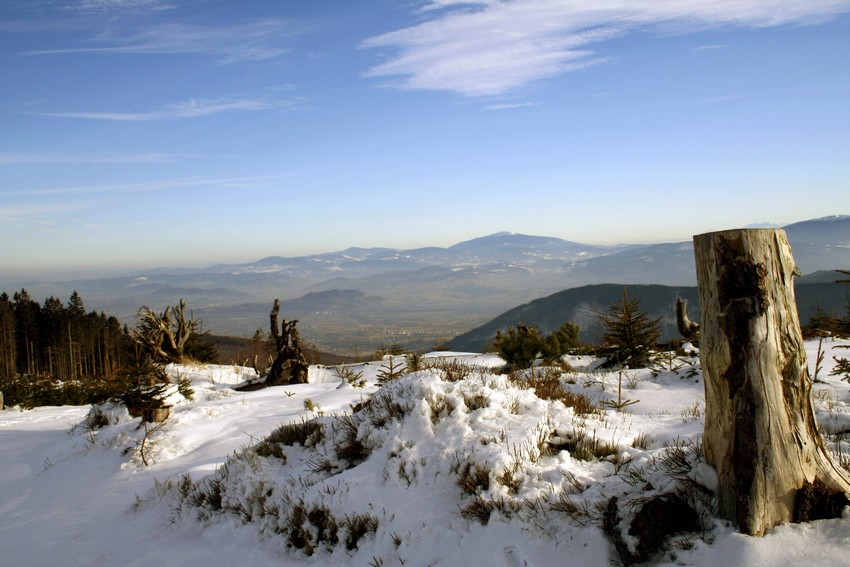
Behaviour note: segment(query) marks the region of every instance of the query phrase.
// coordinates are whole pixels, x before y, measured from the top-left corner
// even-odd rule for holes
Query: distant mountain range
[[[637,298],[640,312],[647,312],[652,319],[660,319],[661,341],[682,338],[678,331],[675,316],[677,299],[688,300],[689,319],[699,323],[699,299],[697,287],[691,286],[597,284],[568,289],[510,309],[486,323],[456,337],[447,343],[446,349],[463,352],[482,352],[498,332],[514,327],[520,322],[534,325],[547,334],[569,321],[579,325],[581,342],[594,343],[598,341],[604,330],[600,314],[608,312],[611,305],[618,302],[624,289],[630,297]],[[823,271],[795,280],[795,293],[799,315],[803,325],[808,321],[816,306],[825,311],[831,311],[840,315],[846,313],[850,299],[850,287],[835,283],[841,274]]]
[[[597,246],[546,237],[503,232],[463,242],[447,248],[430,247],[407,250],[384,248],[350,248],[339,252],[297,257],[269,257],[245,264],[223,264],[201,269],[159,269],[122,277],[49,283],[26,283],[32,296],[67,298],[74,289],[80,293],[89,309],[103,310],[130,324],[141,305],[158,309],[184,298],[192,309],[216,333],[249,337],[258,327],[267,330],[267,315],[274,297],[283,300],[282,317],[300,319],[303,336],[327,350],[372,350],[378,342],[398,342],[423,348],[434,347],[434,342],[458,335],[515,306],[571,288],[601,283],[691,286],[695,284],[692,242],[637,245]],[[834,216],[784,226],[799,267],[804,273],[850,267],[850,216]]]

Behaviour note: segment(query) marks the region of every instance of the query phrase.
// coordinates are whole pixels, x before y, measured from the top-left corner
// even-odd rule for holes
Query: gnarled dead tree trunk
[[[678,297],[676,310],[677,324],[678,331],[682,335],[684,339],[693,343],[697,343],[699,338],[699,324],[691,321],[688,315],[688,300]]]
[[[180,363],[185,361],[185,346],[192,332],[191,321],[186,320],[186,304],[184,299],[180,299],[178,307],[167,307],[162,314],[158,314],[146,306],[142,307],[139,314],[140,319],[139,324],[134,333],[136,337],[156,360]]]
[[[707,463],[715,468],[719,477],[719,506],[721,516],[735,523],[741,532],[758,536],[779,523],[839,516],[850,491],[850,478],[829,456],[815,422],[807,364],[796,308],[792,277],[797,272],[785,232],[772,229],[748,229],[717,232],[693,237],[700,298],[700,351],[706,394],[706,413],[703,445]]]
[[[278,318],[280,307],[280,299],[275,299],[270,315],[270,325],[271,335],[275,343],[277,354],[270,368],[265,381],[266,386],[286,384],[307,383],[309,365],[304,355],[300,337],[296,327],[298,320],[288,321],[282,320],[278,329]]]

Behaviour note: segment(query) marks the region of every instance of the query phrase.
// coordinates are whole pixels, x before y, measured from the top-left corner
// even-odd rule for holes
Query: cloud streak
[[[75,4],[70,5],[65,9],[95,12],[103,12],[128,11],[132,12],[139,11],[157,11],[170,10],[175,7],[173,4],[159,0],[80,0]]]
[[[45,56],[61,54],[157,54],[161,55],[192,54],[217,56],[220,65],[250,61],[262,61],[276,58],[288,53],[290,49],[280,46],[281,41],[297,33],[289,22],[274,17],[231,26],[207,27],[175,22],[168,22],[155,25],[140,30],[110,29],[100,32],[89,40],[87,46],[25,51],[22,55],[33,56]]]
[[[285,100],[261,98],[232,98],[215,100],[205,99],[190,99],[186,101],[168,105],[160,109],[142,112],[110,112],[96,111],[74,112],[34,112],[29,114],[41,116],[125,122],[137,122],[170,119],[194,118],[235,111],[259,111],[290,107],[295,103],[291,100]]]
[[[518,103],[494,104],[485,106],[485,110],[492,111],[496,111],[509,110],[519,108],[531,107],[538,106],[540,103],[526,102]]]
[[[0,152],[0,165],[41,164],[63,164],[74,165],[79,164],[86,165],[109,164],[154,163],[174,163],[182,160],[185,156],[179,154],[159,153],[113,154],[78,155],[68,154],[33,153],[21,152]]]
[[[384,61],[365,72],[366,77],[392,79],[392,85],[400,89],[449,91],[468,96],[493,96],[520,89],[530,84],[605,61],[593,48],[609,40],[636,31],[685,32],[723,27],[767,27],[787,24],[818,23],[850,10],[850,0],[702,0],[676,1],[640,0],[472,0],[434,0],[423,7],[420,14],[431,18],[423,23],[372,37],[361,43],[362,48],[381,49],[392,54]]]
[[[117,193],[132,193],[193,188],[197,187],[220,188],[247,188],[267,185],[268,183],[301,176],[299,174],[272,174],[268,175],[231,177],[198,177],[180,178],[134,183],[94,185],[50,188],[38,188],[3,191],[3,196],[25,196],[29,197],[40,196],[75,195]]]

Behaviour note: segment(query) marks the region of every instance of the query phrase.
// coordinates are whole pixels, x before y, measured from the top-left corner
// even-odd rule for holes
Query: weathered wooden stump
[[[161,423],[166,421],[170,415],[170,406],[163,406],[161,407],[147,408],[143,410],[142,417],[143,422],[154,423]]]
[[[719,510],[722,517],[735,523],[741,532],[758,536],[779,523],[836,516],[841,512],[850,491],[850,476],[834,463],[826,449],[815,422],[809,375],[796,307],[792,278],[797,272],[785,233],[778,229],[747,229],[708,233],[693,237],[700,299],[700,355],[705,385],[706,411],[703,445],[707,463],[716,469],[719,479]]]

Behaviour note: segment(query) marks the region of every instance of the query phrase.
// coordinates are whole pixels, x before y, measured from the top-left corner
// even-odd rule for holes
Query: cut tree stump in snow
[[[170,406],[162,406],[164,407],[147,408],[143,411],[142,420],[149,423],[162,423],[166,421],[170,415]]]
[[[792,277],[798,274],[785,233],[779,229],[746,229],[707,233],[693,237],[700,299],[700,355],[705,385],[706,411],[703,445],[706,462],[717,470],[719,480],[719,513],[745,533],[758,536],[779,523],[839,516],[850,492],[850,476],[831,459],[816,425],[811,394],[811,385],[796,307]]]

